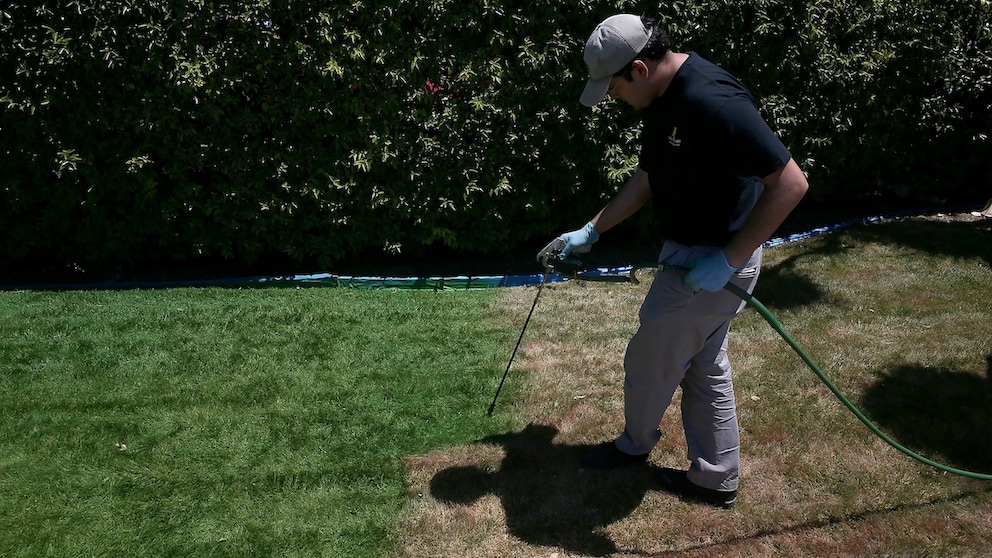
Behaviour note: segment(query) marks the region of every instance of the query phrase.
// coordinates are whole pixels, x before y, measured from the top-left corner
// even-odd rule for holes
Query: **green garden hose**
[[[836,386],[786,331],[773,314],[757,298],[734,284],[728,283],[724,288],[736,295],[756,310],[765,320],[789,345],[828,388],[856,417],[876,435],[891,446],[908,456],[920,462],[945,472],[981,480],[992,480],[992,475],[973,472],[952,467],[931,460],[916,453],[902,445],[883,432],[866,417],[849,399],[844,396]],[[614,279],[605,278],[600,280],[616,280],[621,277],[626,277],[626,281],[637,284],[636,272],[640,269],[657,268],[661,271],[683,274],[688,270],[682,267],[652,264],[634,265],[627,276],[608,276]],[[576,277],[589,280],[590,278],[580,275]]]
[[[772,313],[758,300],[741,288],[729,283],[725,288],[742,299],[756,310],[769,324],[792,348],[808,366],[842,403],[865,425],[875,434],[891,446],[912,458],[920,462],[949,473],[982,480],[992,480],[992,475],[973,472],[952,467],[936,462],[920,455],[905,447],[883,432],[866,417],[849,399],[844,396],[836,386],[804,351],[788,334]]]

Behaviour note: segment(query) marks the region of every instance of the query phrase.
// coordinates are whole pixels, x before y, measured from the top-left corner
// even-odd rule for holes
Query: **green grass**
[[[940,473],[883,445],[841,405],[753,310],[735,320],[732,346],[745,467],[739,504],[732,512],[717,512],[678,500],[625,473],[590,475],[576,465],[578,448],[615,435],[622,419],[622,357],[649,279],[642,286],[571,283],[546,287],[494,417],[484,414],[533,297],[534,289],[434,293],[329,289],[181,289],[111,292],[4,292],[0,300],[0,556],[444,556],[479,555],[549,556],[559,549],[600,556],[614,546],[642,555],[698,550],[723,555],[988,555],[992,522],[991,484]],[[860,227],[769,250],[756,295],[832,379],[877,425],[916,452],[953,466],[992,474],[991,370],[992,252],[987,222],[949,223],[907,221]],[[684,466],[684,449],[677,409],[669,409],[652,465]],[[446,504],[444,494],[478,493],[480,479],[504,479],[487,489],[501,499]],[[508,461],[485,440],[502,440],[514,457]],[[558,432],[552,441],[529,435],[534,432]]]
[[[505,429],[507,418],[484,416],[514,333],[491,322],[494,292],[439,293],[324,289],[172,289],[117,292],[0,292],[0,552],[1,556],[383,556],[392,552],[395,519],[405,503],[402,456],[475,439]]]

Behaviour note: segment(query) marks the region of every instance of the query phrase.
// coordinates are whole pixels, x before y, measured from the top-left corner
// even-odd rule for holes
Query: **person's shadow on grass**
[[[486,437],[477,443],[503,446],[506,452],[500,468],[493,473],[474,466],[448,468],[437,473],[430,482],[431,494],[440,501],[451,504],[470,504],[486,494],[495,494],[501,499],[509,533],[528,544],[560,547],[574,553],[597,556],[614,553],[619,550],[603,531],[605,527],[628,516],[639,504],[652,483],[649,466],[631,466],[608,471],[583,469],[578,460],[579,452],[587,446],[554,444],[553,440],[558,431],[555,427],[531,424],[520,432]]]

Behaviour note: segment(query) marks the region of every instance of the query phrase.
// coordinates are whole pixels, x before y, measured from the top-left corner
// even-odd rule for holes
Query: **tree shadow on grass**
[[[533,545],[560,547],[574,553],[593,556],[609,555],[619,550],[602,529],[628,516],[641,502],[646,491],[652,487],[650,468],[646,465],[625,467],[609,471],[582,469],[578,459],[579,452],[589,446],[553,444],[553,440],[558,431],[555,427],[531,424],[520,432],[487,437],[475,443],[502,446],[505,450],[505,456],[498,471],[490,472],[478,467],[452,467],[438,472],[431,481],[431,494],[440,501],[450,504],[470,504],[488,493],[500,497],[505,513],[508,532],[519,539]]]
[[[992,474],[992,355],[986,357],[990,369],[984,378],[973,372],[910,365],[897,368],[888,373],[881,381],[867,389],[861,400],[865,413],[897,441],[920,454],[949,466],[984,474]]]
[[[763,268],[753,296],[770,308],[782,309],[797,308],[818,301],[825,296],[823,290],[809,279],[793,270],[793,262],[798,258],[794,257],[786,260],[776,265]]]
[[[931,254],[965,259],[970,258],[982,258],[987,264],[992,265],[992,224],[987,220],[964,221],[947,221],[920,219],[905,219],[863,227],[858,234],[859,240],[899,245]]]
[[[890,244],[931,254],[963,259],[980,258],[992,267],[992,226],[989,221],[946,221],[918,219],[904,219],[866,225],[859,225],[846,230],[846,234],[840,231],[832,232],[820,238],[819,242],[801,254],[764,267],[754,295],[768,307],[782,309],[799,307],[822,300],[826,295],[812,280],[794,269],[797,260],[836,255],[851,252],[850,257],[856,257],[857,245],[850,242],[852,236],[857,243],[866,242]],[[908,268],[907,273],[914,271]]]

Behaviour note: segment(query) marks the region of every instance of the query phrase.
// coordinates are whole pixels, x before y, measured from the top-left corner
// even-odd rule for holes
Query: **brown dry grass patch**
[[[581,448],[615,437],[622,426],[622,360],[627,341],[636,327],[637,309],[650,283],[650,275],[641,286],[573,283],[546,286],[507,381],[524,385],[518,398],[497,403],[526,418],[516,430],[470,444],[405,458],[410,508],[401,523],[400,556],[552,557],[581,556],[983,556],[992,553],[992,490],[989,483],[946,474],[914,462],[875,437],[844,409],[754,311],[745,311],[735,323],[731,341],[742,433],[742,485],[737,507],[727,512],[680,500],[658,490],[651,480],[651,467],[685,467],[685,447],[675,399],[661,426],[665,435],[652,454],[649,467],[606,472],[583,470],[576,460]],[[914,284],[923,293],[902,306],[893,293],[904,278],[878,267],[897,257],[853,235],[766,251],[767,291],[756,293],[779,317],[785,326],[856,403],[878,404],[876,416],[895,422],[890,431],[927,446],[926,437],[915,439],[913,427],[885,414],[880,388],[921,382],[955,389],[971,419],[950,417],[979,428],[963,435],[980,446],[971,453],[949,456],[974,468],[992,453],[992,441],[981,397],[968,399],[970,391],[991,389],[985,355],[992,355],[986,312],[948,302],[937,283]],[[504,289],[499,320],[520,328],[537,288]],[[848,269],[829,270],[831,257],[852,257],[847,247],[857,245],[874,282],[859,274],[853,283],[844,283]],[[819,283],[799,288],[796,302],[775,289],[799,275],[816,277]],[[987,277],[975,288],[989,296]]]

